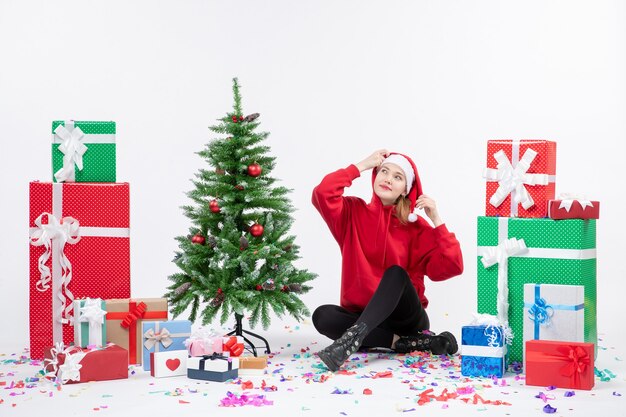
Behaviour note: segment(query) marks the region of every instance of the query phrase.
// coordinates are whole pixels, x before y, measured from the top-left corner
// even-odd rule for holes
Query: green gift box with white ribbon
[[[54,182],[116,182],[116,145],[115,141],[116,125],[115,121],[53,121],[52,126],[52,169]]]
[[[523,328],[525,311],[524,304],[524,285],[532,283],[563,285],[580,285],[584,287],[584,342],[595,343],[597,351],[596,288],[596,227],[595,220],[572,219],[568,220],[554,220],[546,218],[525,218],[487,217],[479,216],[478,221],[477,299],[477,312],[497,315],[501,321],[507,321],[514,334],[513,342],[509,350],[509,361],[523,361]]]
[[[87,298],[87,299],[74,300],[73,306],[74,308],[74,344],[83,348],[90,346],[101,347],[106,346],[107,342],[106,331],[106,305],[104,300]]]

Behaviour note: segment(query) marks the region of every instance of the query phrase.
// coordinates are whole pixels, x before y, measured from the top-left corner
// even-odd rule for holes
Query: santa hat
[[[415,206],[417,198],[422,194],[422,188],[417,169],[413,161],[408,156],[398,153],[391,153],[381,164],[381,166],[387,163],[392,163],[400,167],[404,172],[406,180],[407,193],[405,197],[410,201],[410,210],[411,212],[408,217],[408,222],[415,222],[417,218],[416,210]],[[372,177],[372,182],[373,184],[378,170],[373,170]]]

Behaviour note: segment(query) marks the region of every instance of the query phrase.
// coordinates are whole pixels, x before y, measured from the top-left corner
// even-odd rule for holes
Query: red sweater
[[[343,196],[345,188],[351,185],[353,180],[360,177],[360,172],[354,164],[325,176],[319,185],[313,189],[312,200],[313,204],[320,213],[340,247],[342,257],[341,306],[351,311],[359,312],[363,310],[373,295],[384,272],[389,266],[398,265],[407,271],[425,309],[429,300],[425,297],[424,275],[435,281],[442,281],[461,274],[463,270],[463,261],[459,243],[453,233],[449,232],[444,224],[434,228],[420,216],[415,223],[401,224],[394,214],[395,206],[384,206],[375,192],[369,204],[357,197]]]

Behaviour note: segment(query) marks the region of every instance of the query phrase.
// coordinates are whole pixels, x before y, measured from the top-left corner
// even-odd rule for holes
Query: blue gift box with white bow
[[[490,376],[502,377],[506,371],[507,361],[507,347],[502,327],[490,325],[470,325],[462,327],[461,354],[461,372],[463,376],[482,377],[492,377]]]
[[[150,352],[158,352],[182,350],[186,350],[184,342],[191,334],[191,322],[188,320],[174,320],[170,321],[143,321],[142,326],[143,354],[143,369],[149,372],[151,368],[150,361]]]
[[[524,347],[527,340],[547,340],[577,342],[584,342],[584,307],[585,303],[584,286],[578,285],[534,284],[530,283],[524,285],[524,312],[523,333]]]

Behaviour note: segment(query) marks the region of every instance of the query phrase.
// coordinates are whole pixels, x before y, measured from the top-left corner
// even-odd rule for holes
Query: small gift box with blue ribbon
[[[529,284],[524,284],[524,309],[523,340],[547,340],[577,342],[584,342],[584,286],[574,285]]]
[[[151,371],[150,357],[150,353],[155,352],[186,350],[184,341],[191,336],[191,322],[188,320],[173,320],[171,321],[155,321],[142,323],[143,353],[143,368],[147,371]]]
[[[462,327],[461,357],[461,372],[463,376],[482,377],[502,377],[506,370],[507,364],[507,352],[506,333],[502,326],[492,325],[470,325]]]
[[[104,300],[100,299],[88,299],[75,300],[73,304],[74,310],[74,344],[82,348],[90,347],[99,347],[106,346],[107,342],[106,333],[106,313]]]
[[[223,382],[232,379],[236,379],[238,375],[239,362],[238,358],[229,357],[222,354],[215,353],[211,355],[205,355],[201,357],[191,357],[187,358],[187,376],[191,379],[197,379],[218,382]]]

